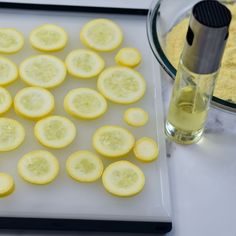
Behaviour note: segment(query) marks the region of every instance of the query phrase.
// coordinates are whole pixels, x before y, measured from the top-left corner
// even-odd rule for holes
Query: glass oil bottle
[[[217,1],[209,0],[201,1],[194,6],[192,12],[190,19],[189,27],[187,32],[185,45],[180,60],[170,102],[165,129],[167,136],[172,140],[178,143],[185,144],[189,144],[197,142],[202,136],[207,117],[208,111],[214,88],[225,46],[228,36],[228,32],[231,19],[231,13],[226,7]]]

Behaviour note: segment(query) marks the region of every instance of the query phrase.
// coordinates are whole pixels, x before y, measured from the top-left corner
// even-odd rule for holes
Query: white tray
[[[171,222],[169,187],[165,143],[163,128],[163,106],[161,94],[161,84],[159,66],[153,57],[147,41],[145,21],[146,16],[93,13],[44,11],[9,9],[0,9],[0,27],[15,27],[25,35],[25,45],[22,51],[8,57],[19,64],[24,58],[40,53],[31,48],[28,40],[30,31],[34,28],[45,23],[54,23],[63,27],[69,33],[69,44],[62,52],[52,53],[63,60],[72,49],[84,48],[79,39],[79,33],[82,26],[90,19],[103,17],[111,19],[118,23],[123,30],[125,39],[122,46],[129,46],[136,47],[141,51],[143,60],[138,69],[143,75],[147,83],[147,91],[145,97],[134,105],[116,105],[109,102],[109,110],[103,117],[93,121],[83,121],[75,119],[65,113],[62,105],[65,94],[71,89],[77,87],[85,87],[96,88],[96,79],[82,80],[72,78],[68,75],[65,83],[52,91],[56,99],[56,109],[54,114],[62,115],[71,119],[77,127],[78,137],[69,147],[61,150],[49,150],[59,158],[61,168],[59,176],[54,182],[46,186],[37,186],[26,183],[18,176],[16,168],[18,160],[27,152],[37,149],[47,149],[37,142],[33,134],[34,122],[16,116],[13,109],[5,115],[21,122],[25,128],[27,133],[25,143],[17,150],[6,153],[0,153],[0,171],[9,173],[15,177],[16,191],[10,196],[0,200],[0,217],[58,218],[69,219],[108,220],[154,222]],[[96,128],[107,124],[123,126],[132,132],[136,138],[148,136],[157,140],[160,151],[158,161],[148,164],[143,164],[136,161],[132,154],[126,158],[136,164],[144,171],[146,178],[146,183],[143,191],[135,197],[122,199],[110,195],[103,188],[101,181],[91,184],[84,184],[78,183],[69,178],[65,171],[65,159],[73,152],[80,149],[87,149],[92,150],[91,139]],[[151,119],[146,126],[138,128],[129,127],[122,119],[123,113],[129,107],[141,107],[148,111]],[[19,89],[27,85],[19,80],[8,88],[13,97]],[[114,57],[117,51],[102,54],[106,61],[107,67],[115,64]],[[111,162],[106,159],[102,158],[106,167]]]

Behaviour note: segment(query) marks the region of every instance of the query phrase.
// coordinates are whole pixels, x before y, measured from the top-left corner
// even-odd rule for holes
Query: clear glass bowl
[[[166,73],[168,75],[174,80],[176,73],[176,69],[171,63],[168,59],[165,52],[165,39],[167,34],[171,29],[177,23],[182,19],[190,14],[192,8],[195,3],[199,2],[199,0],[154,0],[150,8],[148,13],[147,24],[147,31],[149,43],[152,50],[156,58],[159,62]],[[212,105],[216,106],[227,111],[236,112],[236,104],[225,100],[223,100],[217,97],[213,96],[212,101]],[[232,3],[236,1],[224,1],[219,2],[228,3]]]

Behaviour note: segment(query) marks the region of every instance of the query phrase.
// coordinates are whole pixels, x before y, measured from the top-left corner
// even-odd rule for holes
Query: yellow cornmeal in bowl
[[[236,36],[236,4],[231,5],[227,5],[231,12],[233,17],[231,22],[229,36],[224,54],[220,71],[216,84],[214,91],[214,96],[231,102],[236,103],[236,40],[235,42]],[[168,58],[174,67],[177,68],[180,56],[184,45],[185,39],[186,34],[189,22],[189,18],[186,18],[181,21],[174,27],[172,29],[167,35],[166,42],[166,53]]]

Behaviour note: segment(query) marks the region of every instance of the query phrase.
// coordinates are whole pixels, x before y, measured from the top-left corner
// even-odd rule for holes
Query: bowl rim
[[[154,55],[156,59],[157,59],[161,66],[174,81],[176,75],[176,71],[177,72],[175,68],[170,62],[166,56],[161,46],[160,41],[159,41],[156,27],[157,19],[160,14],[159,10],[162,2],[164,0],[153,0],[148,12],[146,24],[147,34],[149,44]],[[221,109],[235,113],[236,113],[236,103],[232,103],[226,100],[213,96],[212,95],[212,99],[211,104],[216,107]]]

